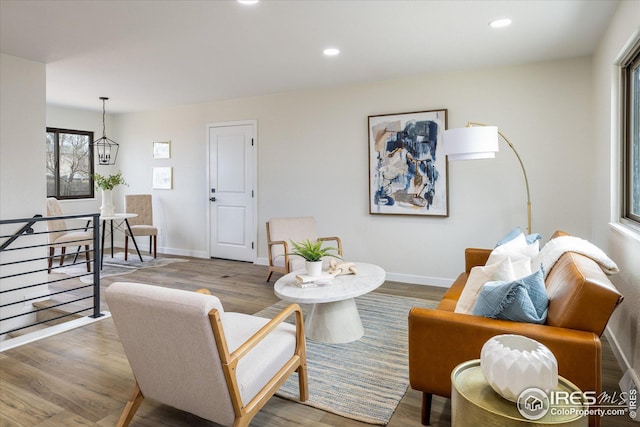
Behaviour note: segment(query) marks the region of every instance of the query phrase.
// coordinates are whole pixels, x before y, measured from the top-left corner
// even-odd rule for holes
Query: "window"
[[[623,97],[623,162],[624,166],[623,187],[623,217],[640,225],[640,43],[637,43],[629,56],[629,60],[624,62],[622,67]]]
[[[62,199],[71,199],[94,198],[93,169],[93,152],[91,145],[93,141],[93,132],[52,128],[46,128],[46,139],[47,196]]]

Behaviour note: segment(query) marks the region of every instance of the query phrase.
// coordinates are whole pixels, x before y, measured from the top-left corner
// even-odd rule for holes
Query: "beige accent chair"
[[[298,372],[301,401],[307,401],[308,395],[305,340],[302,311],[297,304],[289,305],[271,320],[251,315],[224,311],[220,300],[205,289],[193,292],[137,283],[115,282],[106,289],[105,296],[122,344],[136,380],[133,392],[122,413],[117,425],[124,427],[129,425],[142,401],[146,397],[225,426],[248,426],[253,418],[294,371]],[[283,322],[291,315],[295,315],[295,325]]]
[[[153,257],[157,258],[157,239],[158,229],[153,226],[152,197],[150,194],[138,194],[136,195],[125,195],[125,213],[137,213],[139,215],[128,220],[133,236],[149,236],[149,253],[152,254],[152,242],[153,244]],[[125,260],[128,260],[128,241],[131,234],[128,229],[125,229]]]
[[[87,272],[91,272],[91,264],[89,255],[90,247],[93,243],[93,231],[70,231],[64,219],[46,221],[48,232],[49,246],[48,273],[51,273],[54,255],[56,248],[61,248],[60,262],[60,266],[63,265],[67,247],[78,247],[77,253],[79,254],[81,245],[85,247],[85,255],[87,268]],[[48,216],[52,217],[63,216],[64,214],[57,199],[50,196],[47,200],[46,210]]]
[[[269,266],[266,281],[269,281],[273,272],[284,274],[304,267],[304,260],[300,257],[287,255],[291,249],[290,241],[298,242],[307,239],[314,241],[318,240],[323,241],[335,241],[338,249],[339,256],[342,256],[342,244],[340,238],[336,237],[318,237],[316,222],[314,217],[308,216],[306,217],[290,217],[272,218],[266,224],[268,251]]]

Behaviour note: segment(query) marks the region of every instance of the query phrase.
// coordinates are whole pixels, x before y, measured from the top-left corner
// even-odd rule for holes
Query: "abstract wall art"
[[[448,216],[448,199],[447,162],[441,146],[443,132],[447,126],[447,109],[414,112],[368,116],[369,145],[369,193],[371,214],[442,216]]]

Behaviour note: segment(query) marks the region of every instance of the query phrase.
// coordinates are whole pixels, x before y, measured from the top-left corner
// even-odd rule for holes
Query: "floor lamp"
[[[506,142],[516,155],[522,170],[526,186],[527,200],[527,230],[530,235],[531,231],[531,205],[529,185],[526,171],[521,158],[514,146],[501,132],[499,132],[497,127],[475,122],[468,122],[467,127],[445,130],[443,134],[443,142],[444,152],[450,161],[475,159],[494,158],[496,153],[499,149],[498,144],[499,136]]]

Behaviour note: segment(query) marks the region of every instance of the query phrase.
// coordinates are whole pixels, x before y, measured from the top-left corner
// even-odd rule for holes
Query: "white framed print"
[[[171,155],[171,141],[166,141],[162,142],[153,142],[153,159],[169,159]]]
[[[152,189],[172,189],[172,167],[152,167]]]

